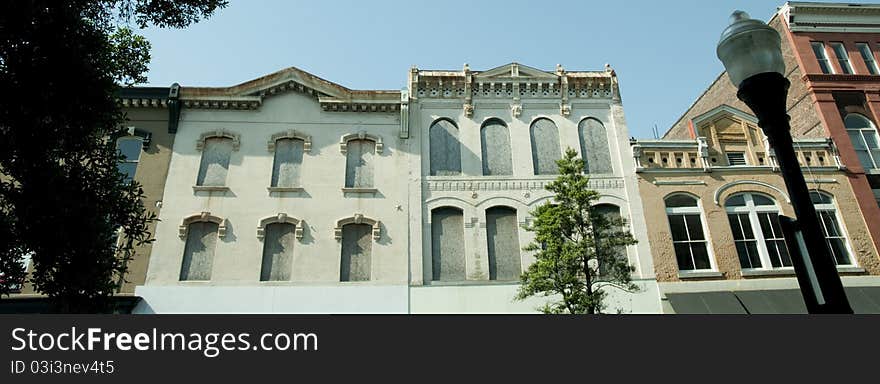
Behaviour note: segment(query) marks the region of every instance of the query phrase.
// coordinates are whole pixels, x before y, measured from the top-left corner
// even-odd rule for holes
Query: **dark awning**
[[[667,297],[676,314],[803,314],[807,313],[800,290],[784,289],[782,290],[725,291],[690,293],[666,293]],[[855,314],[880,314],[880,287],[846,287],[845,291]]]

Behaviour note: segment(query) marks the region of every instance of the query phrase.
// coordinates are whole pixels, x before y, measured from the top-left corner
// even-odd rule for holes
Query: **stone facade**
[[[529,211],[551,197],[542,187],[554,178],[551,158],[558,158],[566,146],[587,154],[593,186],[604,194],[600,203],[612,206],[628,219],[636,238],[647,238],[621,103],[616,78],[611,68],[593,72],[546,72],[514,63],[486,71],[423,71],[413,67],[405,91],[355,91],[291,68],[229,88],[183,88],[180,97],[183,106],[173,150],[162,212],[145,284],[136,290],[143,300],[136,312],[456,313],[479,312],[535,312],[542,300],[513,301],[521,271],[534,259],[522,249],[532,238],[522,227],[529,222]],[[612,307],[628,312],[660,312],[658,293],[647,241],[626,250],[642,290],[639,294],[611,294]]]

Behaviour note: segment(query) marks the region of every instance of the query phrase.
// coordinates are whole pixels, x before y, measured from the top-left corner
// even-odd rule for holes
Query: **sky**
[[[168,86],[176,82],[184,86],[232,86],[292,66],[352,89],[404,89],[409,68],[460,70],[465,62],[474,70],[488,70],[512,61],[551,72],[560,63],[569,71],[601,70],[608,62],[618,75],[625,114],[631,137],[651,138],[655,125],[662,136],[724,69],[714,53],[720,34],[729,22],[729,16],[736,8],[748,12],[753,18],[767,21],[783,3],[765,0],[571,1],[466,1],[450,0],[368,1],[230,0],[230,5],[209,18],[182,30],[150,28],[140,31],[152,44],[149,86]]]

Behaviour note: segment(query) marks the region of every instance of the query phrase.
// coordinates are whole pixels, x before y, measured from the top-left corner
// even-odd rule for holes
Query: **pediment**
[[[506,79],[513,78],[523,78],[546,79],[550,79],[554,80],[559,77],[555,74],[544,71],[531,67],[516,63],[511,63],[475,74],[478,79],[502,78]]]

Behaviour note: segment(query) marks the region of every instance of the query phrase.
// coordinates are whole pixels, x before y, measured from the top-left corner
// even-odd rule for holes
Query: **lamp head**
[[[761,21],[751,19],[747,13],[742,11],[735,11],[731,16],[729,25],[723,32],[717,47],[717,56],[722,61],[732,83],[739,88],[743,80],[761,73],[774,72],[784,75],[785,66],[781,51],[781,39],[778,32]]]

